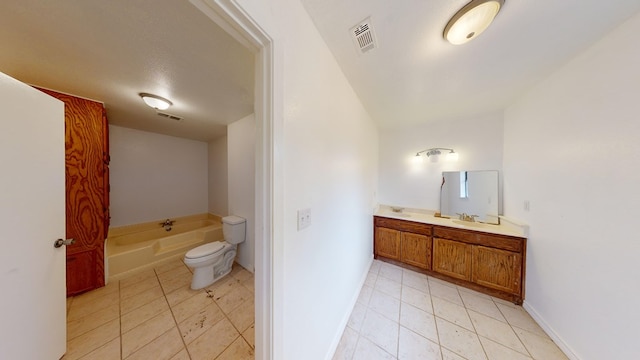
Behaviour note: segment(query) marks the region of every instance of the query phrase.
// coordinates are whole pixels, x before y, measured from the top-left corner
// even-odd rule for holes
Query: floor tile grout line
[[[182,335],[175,315],[173,309],[169,303],[167,295],[168,295],[168,289],[163,286],[160,278],[160,274],[156,268],[152,268],[149,275],[137,281],[126,286],[119,279],[113,281],[114,283],[115,290],[108,293],[114,295],[116,302],[114,305],[117,305],[117,313],[118,329],[117,334],[113,339],[109,339],[106,343],[88,351],[87,353],[81,356],[84,357],[104,346],[108,343],[117,339],[119,340],[118,354],[120,359],[122,359],[124,355],[123,339],[123,324],[122,319],[123,315],[123,303],[130,298],[141,295],[144,291],[140,293],[131,295],[124,299],[122,297],[122,290],[145,280],[154,279],[160,288],[161,294],[171,313],[174,324],[180,335],[184,350],[191,359],[191,355]],[[230,346],[241,338],[245,346],[249,347],[253,352],[255,349],[245,337],[243,333],[231,320],[230,316],[228,315],[251,299],[247,299],[239,305],[234,307],[227,312],[221,311],[224,317],[233,327],[236,332],[236,335],[231,342],[218,356],[222,355]],[[241,287],[251,294],[251,297],[255,299],[255,292],[239,279],[233,276]],[[130,356],[141,350],[145,346],[146,346],[159,338],[158,337],[166,335],[172,329],[169,329],[145,344],[134,352],[127,356]],[[67,319],[72,306],[78,304],[75,298],[71,297],[67,306]],[[245,331],[252,327],[255,322],[255,318],[251,323],[245,330]],[[131,310],[131,312],[135,311],[146,304],[144,304]],[[151,319],[147,319],[140,324],[136,325],[136,327],[142,325]],[[210,301],[218,306],[214,298]],[[173,270],[173,268],[161,273],[167,273]],[[176,355],[183,350],[181,349],[171,356]],[[184,264],[173,267],[176,269],[181,266],[185,266]],[[84,315],[90,317],[92,313]],[[160,300],[156,298],[151,301]],[[114,316],[114,319],[109,321],[116,320]]]
[[[503,311],[494,300],[494,302],[496,306],[500,312],[507,322],[507,323],[518,339],[523,346],[523,347],[527,352],[527,353],[533,360],[533,356],[531,353],[529,349],[524,343],[524,342],[519,334],[515,331],[514,327],[508,319],[504,312]]]
[[[123,338],[124,334],[122,331],[122,315],[120,318],[120,325],[121,333],[120,337],[121,349],[121,359],[124,360],[123,345]],[[155,315],[132,328],[127,331],[127,333],[149,321],[162,314],[162,312]],[[164,334],[163,333],[142,346],[137,350],[131,353],[128,357],[132,355],[154,341],[160,336]],[[157,282],[160,283],[160,281],[156,274],[155,269],[152,268],[153,272]],[[143,292],[127,297],[130,298],[142,294]],[[132,312],[139,308],[148,304],[148,303],[130,311]],[[151,276],[148,277],[151,278]],[[151,300],[154,301],[156,300]]]
[[[121,284],[120,280],[116,280],[118,281],[118,311],[119,315],[118,319],[119,325],[119,348],[120,356],[119,356],[121,360],[123,359],[123,355],[122,326],[122,303],[123,299],[121,297],[122,284]]]
[[[357,335],[358,337],[355,344],[353,352],[349,358],[349,360],[352,360],[355,355],[356,350],[361,338],[360,332],[358,330]]]
[[[192,358],[191,354],[187,345],[184,339],[184,335],[181,330],[178,323],[174,313],[173,308],[169,303],[164,287],[162,287],[162,282],[161,284],[160,280],[158,276],[158,281],[160,284],[161,290],[163,294],[163,296],[168,307],[179,335],[182,343],[186,352],[190,359]],[[154,272],[156,272],[156,277],[158,274],[154,267]],[[174,304],[177,305],[179,304]]]
[[[123,333],[122,321],[123,311],[123,301],[125,301],[136,296],[140,296],[141,294],[145,293],[146,290],[139,293],[130,296],[126,299],[122,299],[122,289],[124,288],[124,284],[119,281],[120,279],[113,281],[117,283],[115,285],[115,290],[113,290],[116,300],[116,304],[113,304],[118,306],[117,311],[118,330],[117,334],[114,338],[109,340],[104,344],[93,349],[87,352],[88,353],[81,356],[84,357],[90,354],[100,348],[105,346],[107,342],[108,343],[117,339],[119,340],[119,349],[118,347],[119,354],[119,358],[122,359],[124,350],[123,347],[122,337]],[[129,284],[129,286],[132,286],[139,282],[145,281],[145,280],[150,278],[154,278],[160,288],[163,297],[165,302],[168,306],[172,316],[174,323],[175,327],[178,329],[178,333],[180,333],[180,329],[177,322],[173,309],[168,303],[167,293],[167,289],[163,287],[157,269],[152,268],[153,274],[140,280],[135,283]],[[249,343],[249,341],[245,338],[243,334],[234,323],[230,320],[228,313],[222,311],[223,315],[232,325],[237,334],[229,346],[225,347],[225,348],[221,354],[225,351],[236,341],[241,337],[245,345],[252,349],[255,349]],[[67,306],[67,322],[69,318],[69,313],[73,305],[78,305],[78,303],[74,297],[71,297]],[[247,285],[236,278],[241,286],[255,297],[255,293],[248,288]],[[182,342],[185,350],[190,358],[191,356],[189,350],[185,343],[183,338],[181,337]],[[159,337],[156,337],[142,346],[145,346],[154,341]],[[233,311],[243,304],[241,304],[230,310]],[[164,333],[159,336],[161,336],[172,330],[170,329]],[[248,330],[252,325],[250,325],[244,330]],[[178,353],[171,355],[174,356],[183,350],[179,350]],[[86,314],[83,316],[90,316],[91,314]],[[215,302],[212,298],[212,303],[216,303]],[[136,309],[132,309],[134,312],[138,307]],[[166,272],[171,271],[171,269],[167,271]],[[112,321],[117,319],[114,318]],[[142,322],[144,323],[149,320]],[[139,348],[136,352],[140,350]],[[135,353],[129,355],[133,355]]]
[[[478,334],[479,337],[483,337],[500,345],[510,349],[519,353],[530,357],[533,358],[532,353],[531,355],[529,351],[520,337],[515,330],[515,328],[527,331],[526,330],[512,325],[508,322],[504,323],[509,326],[509,327],[520,343],[525,350],[527,354],[523,354],[522,352],[515,349],[507,345],[492,339],[486,336],[482,336]],[[485,316],[490,317],[481,313],[477,312],[479,314]],[[472,311],[474,310],[470,310],[468,311]],[[505,319],[506,321],[506,316]]]
[[[224,353],[238,338],[242,338],[242,339],[246,344],[248,346],[252,349],[254,349],[243,336],[241,331],[237,329],[236,325],[232,322],[228,315],[218,304],[213,297],[208,296],[212,301],[221,311],[225,319],[231,324],[234,329],[238,334],[238,336],[234,338],[231,342],[217,357]],[[179,333],[181,334],[181,339],[186,351],[191,359],[191,354],[187,345],[184,341],[183,335],[178,324],[173,311],[173,308],[169,305],[173,318]],[[168,305],[168,298],[167,300],[166,295],[164,288],[162,290]],[[246,290],[246,286],[239,281],[239,285],[244,287]],[[238,308],[241,304],[230,310],[230,312]],[[223,320],[221,318],[216,324]],[[235,276],[234,279],[239,280]],[[252,291],[252,293],[255,298],[255,293],[254,295]],[[203,335],[202,333],[198,338]],[[244,302],[249,301],[248,299]],[[196,296],[198,295],[193,295]],[[182,300],[185,301],[187,300]]]
[[[506,323],[518,339],[520,343],[524,348],[526,353],[522,352],[504,344],[502,342],[479,335],[477,327],[475,323],[471,320],[472,332],[479,341],[481,338],[485,338],[499,345],[514,351],[528,357],[533,358],[529,349],[524,343],[521,336],[515,330],[519,330],[530,333],[533,336],[539,337],[541,339],[548,339],[548,336],[541,335],[534,331],[529,330],[515,325],[510,322],[505,314],[505,309],[511,304],[505,304],[496,300],[493,296],[487,299],[497,308],[502,319],[493,319],[502,323]],[[451,287],[456,289],[458,295],[461,299],[463,307],[468,318],[471,319],[470,312],[472,311],[476,312],[476,311],[468,307],[468,301],[465,301],[461,295],[463,290],[458,287]],[[433,296],[431,293],[431,282],[428,282],[430,300],[432,301],[431,306],[435,317],[435,308],[433,304]],[[486,358],[490,358],[486,348],[482,341],[480,341],[481,347]],[[460,326],[446,319],[436,316],[440,320],[445,321],[454,325]],[[440,331],[438,331],[436,321],[436,330],[438,337],[438,341],[440,344]],[[521,307],[515,306],[511,306],[514,310],[523,311]],[[441,349],[441,356],[442,354],[442,349],[452,350],[439,344]],[[400,291],[401,301],[400,303],[402,307],[402,295],[403,291],[402,286]],[[481,312],[476,313],[492,318],[494,318]],[[445,301],[452,302],[447,299],[437,297]],[[368,305],[366,305],[366,310],[370,309]],[[475,295],[472,291],[470,295]],[[397,350],[399,354],[399,344]],[[361,336],[358,330],[358,336]]]
[[[405,273],[401,272],[400,290],[399,309],[398,314],[398,318],[396,319],[397,323],[397,330],[398,328],[397,335],[397,341],[395,353],[395,358],[399,358],[400,337],[399,339],[400,329],[400,322],[402,310],[402,303],[403,305],[402,299],[402,295],[403,289],[402,291],[403,278],[403,274]]]
[[[179,329],[171,308],[166,297],[166,294],[163,288],[155,268],[153,268],[154,276],[156,277],[156,281],[158,282],[164,298],[166,303],[168,307],[171,312],[173,318],[179,333],[180,333]],[[122,332],[122,322],[120,317],[120,321],[121,335],[120,334],[121,342],[121,360],[124,355],[123,352],[122,339],[124,334]],[[135,328],[145,323],[162,314],[163,312],[159,313],[161,314],[157,314],[139,324],[134,327]],[[140,349],[136,350],[137,353],[143,347],[151,343],[164,334],[164,333],[158,336],[142,346]],[[128,332],[134,329],[133,328],[126,331]],[[136,296],[142,293],[131,296],[130,297]],[[147,304],[135,308],[137,309]],[[132,356],[135,352],[134,352],[128,356]],[[151,301],[157,301],[155,299]],[[151,276],[148,277],[151,278]]]
[[[443,353],[443,347],[441,339],[440,332],[438,328],[438,323],[436,320],[436,315],[435,308],[433,304],[433,296],[431,292],[431,284],[428,279],[428,276],[427,279],[427,288],[429,292],[429,298],[432,312],[434,319],[434,323],[438,340],[438,345],[440,349],[440,356],[442,360],[444,358]]]
[[[490,359],[484,344],[480,340],[480,336],[478,333],[476,325],[471,317],[469,313],[470,310],[467,308],[463,298],[460,294],[460,290],[456,289],[461,300],[466,313],[469,320],[474,330],[474,332],[482,349],[486,359]]]
[[[207,291],[207,297],[210,297],[212,302],[218,307],[224,316],[224,317],[238,333],[238,336],[233,339],[224,349],[216,357],[217,358],[225,352],[238,338],[239,337],[241,337],[244,342],[251,347],[242,335],[242,334],[236,327],[228,316],[227,314],[220,306],[212,296],[209,296],[209,294]],[[184,341],[184,337],[183,339],[183,344],[185,345],[185,349],[186,349],[189,356],[191,359],[191,354],[189,351],[189,349]],[[173,313],[173,309],[171,309],[171,313],[174,318],[174,322],[178,323],[177,322]],[[192,341],[194,341],[199,338],[199,337],[205,335],[203,334],[205,333],[201,334]],[[177,331],[181,333],[181,337],[182,339],[182,334],[180,330],[180,326]],[[218,324],[222,319],[215,323]],[[245,285],[239,284],[243,287]],[[235,309],[239,306],[237,306],[233,309]],[[207,289],[208,291],[208,286]],[[193,295],[196,296],[198,295]]]

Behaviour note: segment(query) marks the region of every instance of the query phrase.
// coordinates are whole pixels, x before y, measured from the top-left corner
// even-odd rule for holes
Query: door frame
[[[281,54],[276,52],[273,38],[234,0],[189,0],[195,6],[231,36],[255,54],[255,91],[254,110],[256,123],[255,186],[255,329],[255,359],[282,359],[283,340],[282,321],[276,321],[282,317],[283,292],[281,282],[275,280],[283,278],[283,266],[273,259],[282,259],[282,246],[274,246],[274,239],[283,239],[283,229],[282,203],[283,185],[282,166],[277,156],[283,134],[281,118],[282,108],[275,100],[282,98],[282,77],[277,70],[281,69]]]

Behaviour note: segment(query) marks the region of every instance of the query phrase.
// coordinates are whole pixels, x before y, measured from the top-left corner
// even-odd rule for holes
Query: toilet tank
[[[246,232],[246,219],[234,215],[222,217],[223,229],[223,233],[225,241],[231,244],[239,244],[245,240]]]

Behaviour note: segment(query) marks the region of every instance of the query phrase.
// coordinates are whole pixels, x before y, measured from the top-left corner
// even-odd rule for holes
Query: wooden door
[[[424,269],[429,269],[431,262],[431,244],[430,237],[424,235],[406,232],[402,232],[401,237],[401,262]]]
[[[386,228],[382,227],[375,227],[375,249],[376,255],[385,257],[391,259],[400,260],[400,231]]]
[[[473,250],[472,254],[473,260],[472,281],[480,285],[514,294],[520,294],[521,284],[521,269],[522,259],[520,254],[508,251],[480,246],[473,246]]]
[[[66,194],[66,237],[76,239],[75,245],[67,247],[67,295],[70,296],[104,286],[104,243],[107,232],[106,223],[108,204],[104,203],[108,196],[105,186],[105,152],[106,147],[104,106],[100,103],[49,90],[41,89],[45,93],[52,95],[65,103],[65,142]]]
[[[103,108],[102,124],[103,132],[103,170],[104,174],[103,181],[103,200],[104,222],[104,233],[103,238],[106,239],[108,235],[108,230],[110,223],[110,212],[109,208],[110,202],[110,179],[109,166],[110,162],[109,141],[109,131],[108,122],[106,114],[106,110]]]
[[[471,245],[465,243],[437,238],[433,238],[433,270],[440,273],[459,279],[469,281],[471,280],[472,250]]]
[[[4,122],[0,137],[0,162],[2,169],[0,180],[0,244],[0,287],[4,293],[0,297],[0,359],[60,359],[65,352],[66,344],[65,257],[64,247],[54,248],[56,238],[63,238],[65,234],[64,108],[62,103],[0,72],[0,109]]]

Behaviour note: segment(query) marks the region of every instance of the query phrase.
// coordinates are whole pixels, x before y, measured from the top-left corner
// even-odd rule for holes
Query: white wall
[[[640,13],[636,15],[540,84],[505,112],[504,187],[506,215],[528,222],[531,230],[527,253],[526,308],[552,332],[574,359],[592,360],[639,358],[638,328],[640,313],[636,304],[640,294],[638,262],[640,246],[637,233],[638,213],[637,206],[640,202],[640,119],[640,49],[636,36],[640,31]],[[530,200],[530,212],[523,211],[524,200]]]
[[[273,342],[275,359],[329,359],[338,342],[372,258],[372,209],[377,183],[377,130],[298,0],[275,0],[259,2],[240,0],[245,9],[274,38],[274,170],[284,169],[274,174],[274,237],[271,246],[273,253],[274,325]],[[301,231],[296,231],[296,210],[311,208],[312,225]]]
[[[228,214],[240,216],[246,219],[246,240],[238,246],[238,253],[236,261],[245,268],[253,272],[254,268],[255,219],[255,116],[252,114],[244,118],[229,124],[227,128],[228,180]]]
[[[228,215],[228,174],[227,135],[208,142],[208,212],[215,215],[222,216]]]
[[[151,133],[110,125],[110,192],[111,227],[114,227],[207,212],[207,143]]]
[[[498,170],[502,175],[503,129],[503,113],[498,113],[480,115],[472,118],[447,120],[431,123],[380,130],[379,165],[380,169],[379,180],[379,202],[383,204],[434,210],[439,210],[441,177],[442,171],[477,170]],[[443,152],[438,163],[433,163],[426,159],[421,162],[416,160],[415,154],[419,151],[435,147],[453,148],[460,156],[457,162],[446,161]],[[500,188],[502,183],[502,176],[500,177]]]
[[[285,194],[284,203],[284,287],[284,359],[317,359],[330,358],[333,349],[337,344],[356,298],[372,257],[372,207],[377,186],[377,128],[349,84],[306,13],[298,1],[288,1],[285,8],[290,12],[281,21],[286,31],[284,104],[285,108],[283,157]],[[311,227],[297,231],[297,210],[306,208],[311,210]]]

